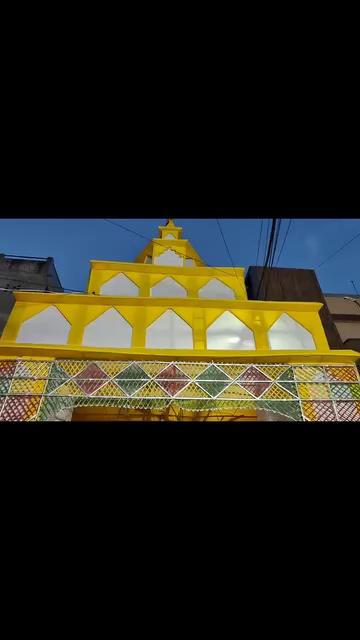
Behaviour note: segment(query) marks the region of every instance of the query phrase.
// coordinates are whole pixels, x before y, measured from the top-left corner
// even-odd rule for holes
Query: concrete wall
[[[348,294],[339,294],[337,295],[325,294],[325,299],[339,334],[346,349],[352,349],[356,351],[360,351],[360,296]],[[357,303],[351,300],[346,300],[346,296],[358,301]]]
[[[324,295],[328,307],[331,314],[345,314],[358,315],[360,321],[360,306],[350,300],[346,300],[343,296],[330,296]]]
[[[32,259],[16,258],[9,257],[4,254],[0,254],[0,334],[1,335],[15,303],[15,299],[11,291],[13,289],[35,289],[59,292],[63,291],[60,280],[55,268],[53,258],[41,259],[36,258]],[[9,292],[1,290],[2,289],[9,289]]]
[[[319,314],[326,336],[330,349],[344,349],[342,341],[327,305],[315,272],[311,269],[280,268],[278,267],[263,269],[262,267],[250,266],[247,272],[245,280],[249,300],[258,299],[260,300],[279,301],[319,302],[323,304]]]
[[[360,339],[360,316],[359,318],[359,322],[336,322],[336,326],[343,342],[349,339]]]

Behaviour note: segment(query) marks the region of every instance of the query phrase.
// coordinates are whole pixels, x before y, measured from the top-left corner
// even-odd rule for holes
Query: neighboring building
[[[27,257],[17,258],[0,253],[0,336],[5,326],[15,302],[15,298],[12,292],[13,289],[23,289],[60,292],[63,291],[54,263],[53,258],[25,258]]]
[[[15,292],[16,303],[0,340],[0,420],[218,420],[266,420],[275,415],[287,420],[360,420],[360,379],[354,363],[359,355],[351,350],[330,348],[320,317],[323,302],[286,299],[266,301],[248,299],[243,268],[206,266],[188,241],[182,238],[182,229],[169,220],[167,224],[159,227],[159,238],[151,241],[134,262],[92,261],[87,294]]]
[[[332,294],[324,293],[326,303],[331,314],[332,319],[335,324],[343,345],[347,349],[352,349],[360,352],[360,296],[349,294]]]
[[[314,270],[310,269],[280,268],[276,267],[264,269],[261,267],[250,266],[247,272],[245,280],[249,299],[281,301],[314,302],[319,302],[322,306],[319,313],[320,318],[324,328],[328,343],[331,349],[343,349],[343,343],[333,319],[329,310],[323,293]],[[263,271],[265,276],[262,278]],[[260,283],[262,288],[259,290]]]

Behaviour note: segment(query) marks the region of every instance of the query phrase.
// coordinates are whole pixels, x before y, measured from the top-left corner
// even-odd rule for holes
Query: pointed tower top
[[[163,226],[159,226],[159,237],[162,239],[170,239],[177,240],[181,239],[182,235],[182,228],[175,225],[173,219],[169,218]]]

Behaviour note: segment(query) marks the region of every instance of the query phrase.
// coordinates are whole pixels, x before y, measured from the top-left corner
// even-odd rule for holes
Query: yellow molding
[[[180,350],[132,348],[126,349],[92,347],[67,345],[18,344],[12,342],[0,341],[0,359],[11,359],[11,356],[32,359],[42,359],[46,358],[50,360],[62,358],[131,360],[142,359],[146,360],[185,361],[214,361],[247,363],[256,362],[262,363],[271,362],[311,365],[325,363],[329,364],[354,363],[359,359],[359,353],[351,350],[331,350],[322,352],[318,351],[273,351],[267,350],[245,351],[231,351],[209,350],[204,351],[199,349],[187,350]]]
[[[235,279],[237,277],[235,273],[240,277],[244,275],[245,269],[241,267],[236,267],[234,273],[234,267],[220,267],[195,266],[187,267],[152,264],[109,261],[90,260],[92,270],[112,270],[118,272],[123,272],[124,269],[129,272],[160,273],[177,273],[180,275],[207,275],[221,279],[221,275],[227,275]]]
[[[80,304],[106,306],[161,306],[165,307],[176,306],[190,307],[195,306],[199,308],[239,309],[269,311],[277,311],[318,312],[323,305],[322,303],[310,302],[288,302],[227,299],[181,298],[134,297],[112,296],[85,294],[41,293],[34,293],[22,291],[18,291],[13,293],[17,301],[47,304]]]

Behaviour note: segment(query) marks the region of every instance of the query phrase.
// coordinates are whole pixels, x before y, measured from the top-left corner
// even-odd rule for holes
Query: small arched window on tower
[[[193,349],[193,332],[191,327],[170,308],[164,313],[147,328],[146,335],[146,347],[156,349]]]
[[[271,327],[268,332],[269,345],[272,350],[316,350],[316,346],[312,334],[300,324],[284,312],[275,323]]]
[[[158,256],[154,258],[154,264],[162,265],[167,266],[183,266],[183,258],[177,253],[171,249],[167,249]]]

